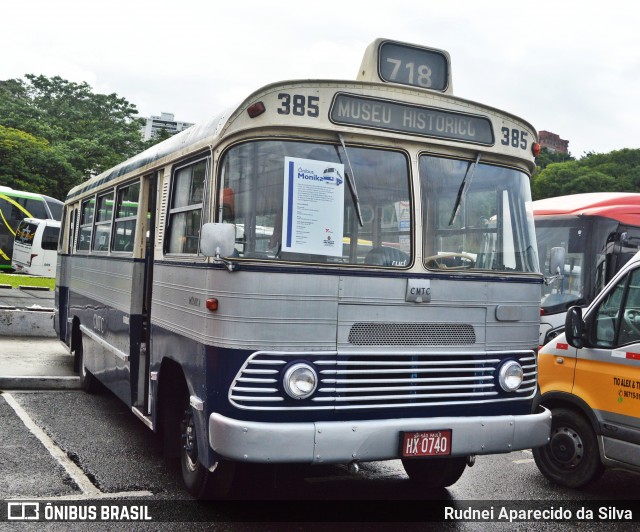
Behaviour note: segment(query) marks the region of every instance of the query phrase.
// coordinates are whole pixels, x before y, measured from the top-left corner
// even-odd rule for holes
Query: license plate
[[[445,430],[406,432],[402,433],[402,440],[401,457],[408,457],[439,456],[451,454],[451,446],[452,432],[449,428]]]

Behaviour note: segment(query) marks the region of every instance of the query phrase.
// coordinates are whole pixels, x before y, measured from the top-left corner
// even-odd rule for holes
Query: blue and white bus
[[[268,85],[247,96],[239,105],[171,138],[72,189],[66,198],[59,250],[56,328],[73,355],[84,386],[90,390],[98,380],[127,404],[148,427],[162,434],[168,452],[180,457],[185,485],[194,497],[224,496],[242,463],[329,464],[401,459],[409,478],[431,489],[454,484],[477,454],[504,453],[547,443],[551,418],[547,410],[532,410],[537,388],[536,356],[541,286],[529,185],[538,140],[533,126],[511,114],[452,95],[450,59],[445,51],[380,39],[369,45],[357,81],[289,81]]]

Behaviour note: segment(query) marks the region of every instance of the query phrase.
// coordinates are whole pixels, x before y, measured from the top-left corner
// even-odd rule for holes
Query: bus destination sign
[[[330,120],[337,124],[370,128],[436,138],[447,139],[493,146],[494,138],[491,121],[486,117],[443,110],[436,108],[413,105],[389,100],[385,100],[342,93],[338,93],[335,97],[330,110]]]
[[[445,91],[449,83],[449,67],[448,58],[442,51],[429,49],[391,41],[387,41],[380,44],[379,51],[378,75],[382,81],[395,83],[441,91]]]

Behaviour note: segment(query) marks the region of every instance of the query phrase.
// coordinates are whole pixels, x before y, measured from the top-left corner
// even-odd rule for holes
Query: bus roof
[[[534,216],[600,216],[614,219],[624,223],[640,225],[640,193],[606,192],[586,193],[562,196],[533,201]]]
[[[42,194],[28,191],[18,190],[12,188],[7,186],[0,186],[0,194],[2,194],[13,197],[18,197],[30,199],[47,199],[58,203],[63,204],[61,201]]]
[[[385,102],[402,93],[402,101],[411,106],[438,108],[438,102],[446,102],[444,111],[489,120],[486,115],[499,114],[502,121],[512,121],[521,129],[530,129],[531,142],[538,139],[533,126],[524,120],[508,112],[448,94],[443,94],[419,88],[372,82],[335,80],[318,80],[308,79],[281,81],[266,85],[253,92],[234,106],[215,116],[192,126],[72,188],[67,195],[68,201],[138,170],[149,171],[155,166],[162,165],[164,159],[170,157],[174,159],[200,149],[209,148],[234,127],[236,132],[248,127],[249,121],[254,117],[247,118],[248,108],[254,103],[266,101],[273,104],[282,91],[297,89],[317,91],[326,90],[331,93],[347,91]],[[363,134],[372,128],[356,123],[334,123],[329,115],[331,104],[327,103],[327,110],[321,123],[302,122],[303,115],[297,116],[301,121],[297,128],[320,128],[325,130],[346,127]],[[424,135],[425,141],[443,144],[456,140],[472,148],[479,144],[485,149],[512,149],[510,145],[506,147],[499,141],[473,143],[458,139],[449,139]],[[277,127],[292,127],[288,120],[288,113],[272,114],[267,125]],[[518,158],[533,169],[534,164],[530,150],[514,146]],[[386,130],[385,135],[403,135],[407,138],[411,137],[411,132]],[[257,129],[258,123],[250,126]]]

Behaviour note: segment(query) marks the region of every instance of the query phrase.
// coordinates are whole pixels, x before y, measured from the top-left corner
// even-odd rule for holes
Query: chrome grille
[[[380,323],[360,322],[353,325],[349,333],[348,340],[352,345],[405,346],[434,346],[467,345],[474,344],[476,340],[474,328],[471,324],[440,323]]]
[[[257,352],[250,356],[236,376],[229,392],[229,402],[240,408],[254,410],[352,410],[378,408],[420,407],[440,405],[471,404],[529,399],[535,394],[537,379],[537,361],[533,351],[513,352],[452,353],[404,354],[373,353],[340,355],[333,353],[285,353]],[[303,401],[290,401],[281,389],[280,379],[283,368],[294,360],[311,362],[318,370],[320,381],[317,391],[311,399]],[[496,377],[498,368],[504,359],[517,359],[523,367],[525,376],[524,382],[517,392],[506,394],[500,390]]]

